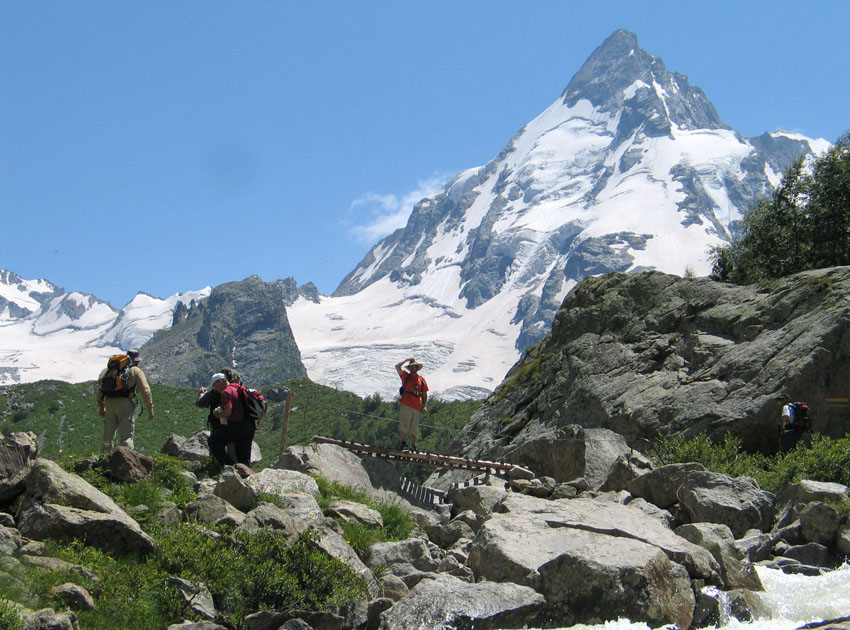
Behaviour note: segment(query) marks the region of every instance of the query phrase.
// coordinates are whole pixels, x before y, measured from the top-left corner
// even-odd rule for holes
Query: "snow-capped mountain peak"
[[[709,250],[731,239],[743,210],[771,191],[784,169],[799,155],[823,150],[829,143],[778,132],[747,140],[724,123],[705,94],[682,74],[668,72],[662,60],[640,49],[635,35],[621,29],[607,38],[585,62],[554,103],[520,130],[487,165],[463,171],[435,195],[417,203],[406,226],[379,242],[321,306],[295,303],[289,317],[310,376],[349,389],[360,380],[358,393],[391,392],[393,357],[404,358],[406,349],[433,350],[432,387],[450,396],[497,384],[522,351],[545,336],[565,294],[583,277],[611,270],[630,271],[653,268],[672,273],[705,275],[710,271]],[[377,316],[359,312],[354,304],[368,303],[383,321],[404,320],[407,332],[363,323]],[[360,352],[354,370],[345,368],[347,353]],[[356,375],[367,361],[369,376]],[[347,340],[356,329],[357,349]]]

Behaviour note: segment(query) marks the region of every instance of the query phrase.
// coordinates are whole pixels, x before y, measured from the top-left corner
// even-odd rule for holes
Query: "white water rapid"
[[[728,611],[718,630],[792,630],[810,622],[832,619],[850,615],[850,563],[838,569],[815,577],[783,574],[780,570],[757,567],[757,571],[765,588],[759,595],[767,610],[771,611],[771,617],[756,619],[748,624],[729,617]],[[625,619],[594,625],[576,625],[561,630],[649,630],[649,626],[644,623],[634,623]],[[671,629],[675,626],[664,626]]]

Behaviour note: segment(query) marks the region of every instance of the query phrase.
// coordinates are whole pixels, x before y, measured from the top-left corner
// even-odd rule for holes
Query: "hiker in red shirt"
[[[399,433],[402,450],[408,450],[406,439],[410,439],[410,449],[415,451],[419,421],[422,413],[427,413],[428,384],[418,372],[423,366],[412,357],[396,363],[395,368],[402,381],[400,408]],[[406,370],[402,370],[402,365],[407,363]]]

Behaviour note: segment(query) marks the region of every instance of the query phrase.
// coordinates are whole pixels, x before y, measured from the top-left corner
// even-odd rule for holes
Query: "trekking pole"
[[[292,391],[287,390],[285,401],[285,406],[284,417],[282,425],[281,441],[280,443],[279,456],[283,455],[286,448],[288,428],[291,407]]]

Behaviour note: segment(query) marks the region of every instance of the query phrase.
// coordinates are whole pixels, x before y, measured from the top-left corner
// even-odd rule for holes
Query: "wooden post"
[[[285,409],[282,427],[280,447],[279,452],[279,456],[283,455],[286,448],[288,428],[291,407],[292,391],[287,390],[285,401]]]

